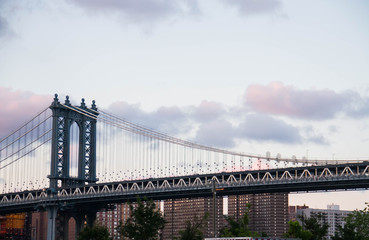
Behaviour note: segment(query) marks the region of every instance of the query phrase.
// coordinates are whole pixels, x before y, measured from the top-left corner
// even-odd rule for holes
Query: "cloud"
[[[0,138],[5,136],[13,131],[22,124],[29,120],[51,104],[52,100],[53,99],[51,95],[38,95],[28,91],[14,91],[8,88],[0,87],[0,101],[1,105],[0,110]]]
[[[230,123],[226,121],[222,120],[215,120],[205,124],[201,124],[196,134],[194,141],[207,145],[217,147],[234,147],[235,143],[234,141],[235,133],[234,129]]]
[[[3,18],[0,14],[0,37],[2,37],[6,35],[9,31],[8,24],[5,18]]]
[[[314,126],[306,126],[301,129],[301,132],[303,132],[303,133],[305,140],[316,144],[323,145],[329,145],[329,143],[327,139],[321,134],[316,131],[313,127]],[[333,134],[333,131],[337,131],[334,126],[331,126],[327,129],[330,134]]]
[[[10,37],[11,38],[16,36],[16,34],[13,30],[10,19],[16,15],[16,12],[19,8],[19,4],[15,2],[17,1],[5,0],[0,0],[0,38]]]
[[[140,104],[131,104],[121,101],[112,104],[108,107],[108,111],[113,113],[123,118],[133,122],[153,129],[157,131],[175,135],[183,132],[188,130],[189,126],[188,122],[188,118],[184,111],[178,107],[174,106],[170,107],[161,107],[154,111],[150,112],[146,112],[142,110]]]
[[[193,117],[197,120],[203,122],[211,121],[218,118],[226,113],[226,112],[225,108],[219,103],[215,103],[217,102],[203,100],[198,106],[194,107],[193,112]]]
[[[93,13],[116,13],[122,15],[123,17],[131,22],[146,22],[151,23],[154,21],[165,19],[169,17],[175,16],[179,16],[189,14],[197,14],[199,10],[196,0],[173,0],[169,1],[163,0],[103,0],[105,1],[97,0],[68,0],[72,3]]]
[[[349,106],[347,108],[347,115],[352,117],[359,118],[369,116],[369,98],[365,97],[362,97],[358,94],[353,95],[353,100]]]
[[[218,147],[234,147],[233,137],[234,139],[234,133],[232,125],[228,122],[217,119],[226,114],[225,108],[218,103],[204,100],[198,106],[184,107],[170,106],[172,107],[160,107],[154,111],[148,112],[143,111],[140,104],[131,104],[124,102],[115,102],[108,107],[108,111],[116,114],[128,120],[164,133],[171,135],[177,135],[183,133],[190,133],[199,122],[200,124],[193,141]]]
[[[266,86],[258,84],[250,85],[247,89],[245,95],[245,103],[257,112],[294,117],[310,119],[328,119],[334,117],[338,112],[342,111],[351,103],[353,98],[356,94],[354,92],[348,91],[341,93],[336,93],[335,91],[326,89],[322,90],[300,90],[290,86],[286,86],[279,82],[273,82]]]
[[[140,104],[130,104],[126,102],[121,101],[117,101],[117,102],[112,103],[108,108],[109,111],[125,119],[127,119],[131,121],[135,121],[139,123],[139,122],[143,120],[145,116],[145,114],[141,109],[141,108]]]
[[[187,113],[186,115],[184,111],[178,107],[174,106],[171,107],[162,107],[153,113],[153,120],[155,120],[159,127],[159,131],[176,134],[184,132],[189,129]]]
[[[301,143],[302,139],[299,132],[299,129],[293,126],[288,124],[281,120],[273,118],[269,116],[258,114],[249,114],[241,124],[237,127],[237,137],[244,139],[260,141],[272,141],[284,143],[292,144]]]
[[[177,136],[183,133],[192,133],[186,135],[187,137],[193,134],[192,140],[199,143],[211,146],[223,148],[230,148],[235,147],[236,141],[238,139],[262,142],[278,142],[284,144],[298,144],[304,142],[309,142],[327,145],[328,141],[311,127],[297,127],[287,123],[280,119],[266,114],[252,113],[245,111],[237,111],[236,115],[230,110],[228,111],[225,107],[218,103],[204,100],[198,106],[184,107],[179,107],[175,106],[169,107],[162,107],[150,112],[143,111],[140,104],[131,104],[124,102],[115,102],[109,106],[108,111],[116,114],[128,120],[153,129],[170,135]],[[237,127],[231,123],[242,121]]]
[[[252,15],[257,14],[274,13],[281,8],[282,4],[280,0],[222,0],[223,3],[231,6],[236,7],[241,15]]]
[[[8,19],[6,18],[6,14],[8,11],[8,6],[10,2],[6,0],[2,0],[4,1],[0,1],[0,38],[8,36],[12,36],[14,34],[11,28],[10,28]]]

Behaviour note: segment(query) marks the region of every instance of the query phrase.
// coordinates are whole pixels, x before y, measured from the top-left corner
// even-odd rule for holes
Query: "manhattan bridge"
[[[253,193],[263,193],[355,189],[369,189],[369,160],[321,160],[299,159],[295,157],[285,158],[248,154],[215,148],[183,140],[134,123],[98,109],[94,100],[89,108],[83,98],[79,106],[72,105],[68,96],[62,104],[56,93],[53,102],[28,122],[0,140],[0,215],[14,213],[41,210],[48,212],[48,240],[65,239],[64,233],[69,218],[74,217],[78,230],[84,223],[91,224],[95,219],[97,211],[111,204],[133,201],[138,197],[159,200],[190,197],[222,196]]]

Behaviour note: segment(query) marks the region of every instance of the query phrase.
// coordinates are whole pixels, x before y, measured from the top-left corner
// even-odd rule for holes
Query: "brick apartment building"
[[[249,226],[251,230],[260,233],[265,233],[271,237],[280,237],[288,231],[288,193],[275,193],[271,194],[249,194],[216,198],[215,215],[215,222],[217,235],[219,234],[219,230],[226,225],[225,214],[237,220],[241,218],[245,213],[247,204],[251,205],[249,216]],[[205,237],[212,237],[214,234],[213,218],[214,220],[213,197],[206,198],[186,199],[168,200],[164,201],[164,215],[167,222],[162,235],[164,239],[170,239],[178,237],[178,232],[186,227],[185,222],[193,220],[194,216],[203,217],[206,212],[210,215],[204,225],[203,232]]]
[[[196,216],[200,221],[208,213],[208,219],[204,222],[203,231],[204,236],[214,236],[214,229],[213,220],[214,216],[213,211],[213,197],[201,198],[194,198],[172,199],[164,201],[164,217],[167,223],[164,228],[162,235],[162,239],[171,239],[179,237],[179,231],[184,230],[186,226],[186,222],[189,221],[193,222]],[[223,208],[223,197],[217,197],[216,200],[215,212],[216,224],[216,230],[218,230],[224,225]]]
[[[288,231],[288,193],[264,193],[262,194],[249,194],[233,196],[228,196],[228,215],[236,219],[241,218],[244,214],[246,209],[246,205],[250,204],[249,220],[249,224],[250,230],[260,233],[266,233],[270,237],[280,237]]]

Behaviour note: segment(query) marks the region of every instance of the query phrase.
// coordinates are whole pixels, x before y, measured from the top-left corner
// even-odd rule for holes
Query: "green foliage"
[[[314,237],[311,239],[318,240],[324,240],[328,239],[326,237],[328,232],[329,224],[326,223],[324,217],[322,213],[318,213],[314,216],[309,217],[311,218],[307,218],[303,215],[299,217],[302,222],[302,228],[310,232],[311,232]]]
[[[127,220],[125,224],[120,223],[117,229],[121,235],[127,237],[131,239],[140,240],[153,240],[158,239],[159,230],[163,229],[165,224],[165,220],[160,211],[156,209],[155,203],[151,200],[149,201],[145,198],[143,203],[138,197],[137,202],[137,208],[130,204],[129,205],[131,212],[131,216]]]
[[[261,237],[268,237],[268,234],[266,232],[262,232],[260,236]]]
[[[346,222],[344,227],[338,226],[338,230],[332,238],[332,240],[369,240],[369,203],[365,203],[368,205],[362,210],[356,210],[345,218],[345,222]]]
[[[302,240],[308,240],[312,239],[313,235],[310,231],[306,230],[304,230],[298,221],[289,221],[288,224],[289,225],[289,229],[287,233],[283,235],[285,236],[283,237],[295,238],[299,238]]]
[[[202,240],[203,238],[202,228],[204,224],[208,218],[208,213],[206,213],[201,219],[196,215],[193,219],[193,221],[186,221],[186,226],[185,230],[181,231],[179,231],[180,236],[179,239],[182,240]]]
[[[107,228],[104,226],[95,225],[92,227],[86,226],[80,233],[78,237],[78,240],[111,240],[110,235]]]
[[[258,233],[250,231],[249,226],[249,217],[248,217],[251,205],[249,203],[246,207],[246,210],[242,218],[237,221],[230,217],[227,217],[226,219],[229,225],[220,229],[220,236],[223,237],[257,237],[261,236]]]

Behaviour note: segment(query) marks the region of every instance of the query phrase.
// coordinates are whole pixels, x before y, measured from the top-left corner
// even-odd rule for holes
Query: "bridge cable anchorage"
[[[316,159],[314,160],[291,158],[285,158],[265,156],[260,156],[256,155],[248,154],[211,147],[187,141],[164,134],[125,120],[113,115],[100,110],[100,111],[91,110],[102,114],[98,117],[81,108],[77,107],[73,107],[62,104],[64,106],[84,115],[122,129],[128,131],[145,136],[151,137],[156,139],[165,141],[171,143],[193,148],[221,153],[237,156],[261,159],[271,161],[269,160],[284,162],[304,164],[326,164],[328,160],[320,160]],[[335,159],[335,162],[344,163],[353,163],[362,162],[365,160],[341,160]],[[114,122],[108,119],[102,118],[105,115],[109,117],[119,121],[118,123]]]

